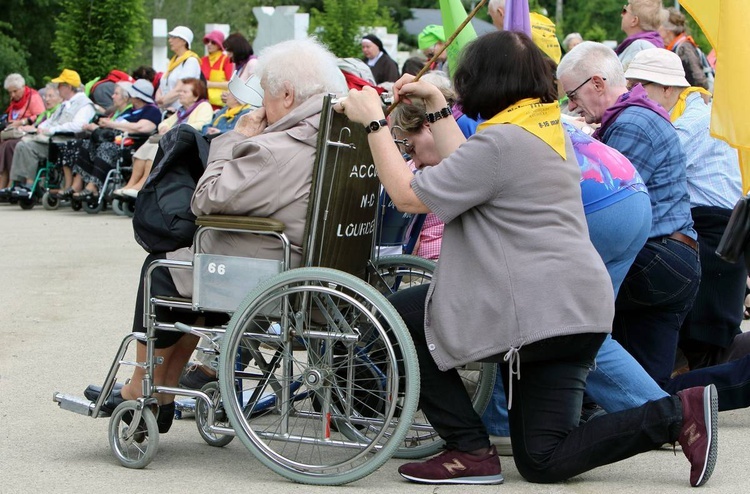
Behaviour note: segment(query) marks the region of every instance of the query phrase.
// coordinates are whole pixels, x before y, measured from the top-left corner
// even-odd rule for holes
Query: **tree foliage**
[[[312,7],[310,29],[337,57],[356,57],[361,55],[360,41],[361,37],[370,27],[383,26],[393,30],[393,22],[387,9],[381,9],[377,0],[323,0],[323,11]]]
[[[127,69],[137,54],[135,49],[140,41],[143,25],[146,20],[143,7],[143,0],[62,0],[63,11],[57,21],[56,37],[52,45],[60,60],[60,68],[69,68],[77,71],[84,81],[105,75],[114,68]]]
[[[26,62],[26,58],[28,54],[20,43],[9,35],[13,27],[8,24],[0,21],[0,73],[4,78],[7,74],[14,73],[19,73],[24,76],[28,84],[33,86],[34,81],[28,74],[28,66]],[[3,91],[0,97],[0,112],[9,104],[9,98],[7,92]]]

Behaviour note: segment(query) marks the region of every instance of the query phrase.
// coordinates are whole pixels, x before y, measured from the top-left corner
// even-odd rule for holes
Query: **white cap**
[[[229,91],[240,101],[250,105],[255,108],[258,108],[262,106],[262,101],[264,96],[264,92],[260,84],[260,80],[256,75],[252,75],[246,82],[236,75],[235,74],[229,82],[228,87]]]
[[[176,26],[172,31],[168,32],[168,36],[177,37],[182,39],[187,42],[189,48],[192,43],[194,36],[193,32],[188,27],[184,26]]]

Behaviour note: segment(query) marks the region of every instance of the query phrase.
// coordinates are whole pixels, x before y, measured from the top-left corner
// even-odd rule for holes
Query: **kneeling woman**
[[[485,119],[478,132],[466,142],[439,90],[408,75],[393,85],[396,99],[422,98],[441,161],[437,166],[425,167],[413,176],[387,130],[372,131],[368,138],[380,179],[399,210],[412,213],[434,212],[445,224],[441,256],[431,284],[402,290],[390,298],[412,333],[420,364],[421,386],[420,404],[426,417],[446,443],[446,452],[423,463],[408,463],[398,468],[402,476],[415,482],[489,484],[503,482],[500,463],[455,367],[477,360],[499,360],[507,393],[514,458],[519,471],[529,482],[559,482],[600,466],[679,440],[691,464],[691,485],[702,485],[710,476],[716,457],[716,388],[692,388],[630,410],[609,414],[578,427],[586,378],[601,344],[610,331],[615,307],[612,285],[603,262],[589,240],[580,189],[580,172],[573,148],[560,121],[552,70],[541,52],[525,34],[505,31],[484,35],[465,48],[453,81],[464,111],[469,117]],[[341,107],[353,121],[366,125],[383,120],[382,104],[374,90],[351,91]],[[552,289],[556,295],[540,305],[539,295]]]

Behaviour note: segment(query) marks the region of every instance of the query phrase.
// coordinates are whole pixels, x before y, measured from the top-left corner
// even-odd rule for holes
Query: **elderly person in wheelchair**
[[[285,232],[292,245],[292,265],[297,266],[301,261],[303,235],[310,191],[320,115],[325,94],[340,92],[346,89],[334,55],[317,42],[308,39],[288,41],[269,47],[261,54],[256,73],[264,93],[262,107],[242,118],[235,128],[212,141],[206,170],[197,185],[192,200],[192,210],[197,215],[215,214],[274,218],[286,224]],[[164,359],[155,367],[153,384],[176,387],[181,373],[198,342],[197,336],[174,331],[156,331],[156,356]],[[203,250],[221,255],[269,258],[280,258],[281,246],[255,235],[241,235],[229,232],[211,231],[204,237]],[[192,289],[192,270],[158,269],[151,274],[151,292],[156,295],[191,297]],[[111,413],[121,402],[142,396],[142,380],[146,370],[136,366],[131,380],[123,387],[114,389],[103,405],[104,412]],[[159,394],[155,396],[160,406],[157,421],[161,433],[168,431],[174,416],[174,395]],[[193,247],[166,253],[149,255],[144,263],[143,274],[154,259],[193,260]],[[144,279],[143,275],[137,297],[133,327],[134,331],[144,331]],[[189,323],[197,320],[198,313],[177,310],[160,312],[157,307],[157,317]],[[97,387],[89,386],[84,393],[89,400],[96,400],[101,392]],[[140,342],[137,346],[137,362],[146,360],[146,345]],[[217,314],[206,314],[207,318],[215,318]]]

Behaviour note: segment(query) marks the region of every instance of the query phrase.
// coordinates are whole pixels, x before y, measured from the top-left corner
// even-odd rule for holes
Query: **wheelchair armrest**
[[[195,223],[199,226],[206,227],[261,231],[281,233],[285,230],[285,224],[281,221],[269,218],[226,215],[205,215],[197,218]]]

